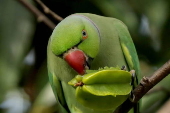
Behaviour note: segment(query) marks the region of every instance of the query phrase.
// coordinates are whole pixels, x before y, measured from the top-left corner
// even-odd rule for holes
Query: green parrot
[[[132,40],[127,28],[125,24],[119,20],[114,18],[100,16],[98,15],[86,13],[82,13],[78,14],[73,14],[67,17],[58,24],[55,28],[49,40],[47,51],[48,70],[49,80],[56,98],[57,102],[56,108],[58,113],[113,113],[115,109],[123,103],[129,96],[134,86],[138,83],[137,78],[140,74],[139,69],[139,63],[137,54]],[[130,70],[135,70],[135,74],[131,75]],[[136,75],[133,78],[132,75]]]

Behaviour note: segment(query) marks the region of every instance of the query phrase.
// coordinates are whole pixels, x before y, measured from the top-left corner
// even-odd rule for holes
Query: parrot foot
[[[136,70],[131,70],[130,72],[132,76],[132,80],[131,84],[132,86],[132,90],[130,94],[129,99],[131,102],[134,102],[135,98],[136,98],[134,94],[132,92],[136,87],[138,83],[137,77],[135,71]],[[134,110],[133,108],[134,113],[140,113],[139,110],[139,103],[136,103],[134,106]]]
[[[125,70],[126,72],[126,66],[124,64],[121,68],[121,70]]]
[[[131,70],[130,72],[132,76],[132,82],[131,83],[133,91],[134,90],[136,85],[135,83],[136,79],[136,77],[135,70]],[[133,102],[135,98],[135,97],[131,91],[130,98],[130,100]]]
[[[135,78],[136,74],[135,75],[135,70],[131,70],[130,72],[133,78]]]
[[[134,96],[132,92],[130,94],[129,100],[132,102],[134,102],[135,98],[135,94]]]

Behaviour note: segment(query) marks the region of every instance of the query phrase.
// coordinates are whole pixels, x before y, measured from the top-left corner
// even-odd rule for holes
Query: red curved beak
[[[86,71],[87,68],[88,70],[87,62],[86,64],[87,58],[87,57],[84,53],[84,52],[78,49],[72,49],[70,50],[66,53],[65,53],[63,57],[71,67],[81,75],[84,75]]]

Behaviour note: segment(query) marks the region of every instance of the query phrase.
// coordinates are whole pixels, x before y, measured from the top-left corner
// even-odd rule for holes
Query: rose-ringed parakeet
[[[55,28],[49,40],[47,52],[48,62],[48,67],[49,79],[54,93],[57,101],[57,113],[113,113],[115,109],[123,103],[130,95],[132,89],[131,85],[135,85],[137,82],[136,78],[132,80],[132,76],[129,71],[134,69],[136,77],[139,76],[139,63],[136,51],[132,40],[127,28],[124,23],[117,19],[113,18],[100,16],[93,14],[84,13],[82,14],[74,14],[69,16],[59,23]],[[120,67],[126,67],[126,70]]]

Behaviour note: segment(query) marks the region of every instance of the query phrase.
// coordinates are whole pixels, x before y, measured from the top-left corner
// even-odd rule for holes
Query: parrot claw
[[[127,71],[126,70],[126,66],[124,64],[121,68],[121,70]]]
[[[135,70],[131,70],[130,72],[132,76],[132,82],[131,83],[133,84],[131,84],[133,87],[134,90],[135,86],[135,81],[136,77]]]
[[[130,94],[129,100],[132,102],[134,102],[135,98],[135,94],[134,96],[132,92]]]
[[[130,72],[133,78],[135,78],[136,74],[135,75],[135,70],[131,70]]]
[[[131,93],[130,94],[129,99],[131,102],[135,102],[134,101],[136,97],[133,93],[132,91],[135,89],[138,83],[138,82],[135,70],[131,70],[130,72],[132,76],[132,80],[131,85],[133,86],[132,89]],[[136,103],[134,106],[134,113],[139,113],[139,103]]]
[[[133,86],[132,88],[134,91],[136,84],[135,86],[135,81],[136,77],[135,70],[131,70],[130,72],[132,76],[132,80],[131,85]],[[130,98],[130,100],[133,102],[135,98],[135,97],[131,91]]]

